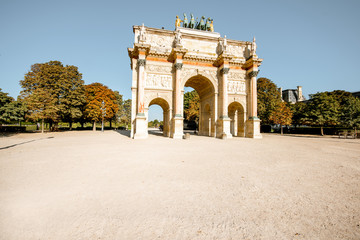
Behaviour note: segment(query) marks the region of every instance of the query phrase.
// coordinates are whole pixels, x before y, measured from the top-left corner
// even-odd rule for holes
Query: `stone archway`
[[[245,116],[244,107],[238,102],[231,102],[233,103],[229,104],[228,109],[229,118],[231,119],[230,128],[230,129],[232,136],[237,137],[244,137],[245,135]]]
[[[217,95],[215,91],[215,87],[212,81],[208,78],[202,75],[198,74],[191,77],[184,82],[184,87],[191,87],[196,90],[198,94],[200,99],[199,114],[199,120],[198,125],[199,131],[199,135],[206,136],[215,136],[216,122],[216,101]]]
[[[253,138],[261,138],[260,129],[260,120],[257,116],[257,97],[256,80],[259,67],[262,61],[256,54],[256,41],[251,42],[226,39],[217,33],[178,27],[175,31],[147,27],[143,25],[133,27],[135,41],[133,47],[127,49],[131,60],[132,78],[132,117],[131,138],[147,138],[147,116],[148,106],[155,104],[162,106],[167,124],[166,136],[180,140],[183,136],[183,102],[184,86],[193,87],[199,94],[201,103],[200,107],[199,134],[225,139],[235,136],[243,136]],[[229,105],[233,100],[240,101],[241,105]],[[167,105],[160,99],[166,99]]]
[[[158,105],[162,108],[163,112],[163,136],[168,137],[170,136],[170,119],[171,121],[170,114],[170,107],[168,102],[164,99],[160,97],[154,98],[156,99],[151,100],[147,107],[147,112],[146,116],[148,121],[148,110],[151,105]]]

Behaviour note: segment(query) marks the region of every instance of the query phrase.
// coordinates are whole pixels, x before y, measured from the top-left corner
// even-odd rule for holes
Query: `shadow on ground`
[[[3,147],[0,148],[0,150],[8,149],[16,146],[21,145],[28,143],[30,143],[36,141],[48,139],[51,139],[55,137],[48,137],[46,138],[35,139],[19,143]]]
[[[118,133],[127,137],[130,137],[130,130],[112,130]]]

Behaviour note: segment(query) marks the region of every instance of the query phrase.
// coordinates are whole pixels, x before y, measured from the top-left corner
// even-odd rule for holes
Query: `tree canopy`
[[[292,116],[293,114],[290,108],[285,102],[282,102],[276,106],[274,110],[275,111],[272,111],[269,117],[269,120],[273,122],[275,124],[280,124],[281,132],[282,135],[283,133],[282,125],[290,125],[292,122]]]
[[[69,65],[65,66],[59,61],[52,61],[45,63],[38,63],[31,66],[31,70],[25,74],[24,79],[19,82],[23,90],[21,92],[21,98],[28,110],[27,113],[29,118],[36,121],[40,119],[53,122],[57,122],[61,120],[70,122],[81,117],[82,113],[81,109],[85,102],[84,89],[82,76],[78,71],[77,67]]]
[[[276,109],[281,102],[281,96],[279,91],[277,87],[270,79],[266,78],[259,78],[257,81],[257,89],[258,111],[258,115],[262,122],[262,124],[271,124],[272,122],[270,118],[271,113]]]
[[[199,118],[200,98],[198,94],[195,90],[194,90],[190,92],[186,92],[184,95],[184,118],[187,120],[191,121],[195,121],[199,119]]]
[[[92,121],[94,124],[94,131],[96,122],[100,121],[104,116],[104,119],[109,120],[114,117],[114,116],[118,110],[117,99],[115,94],[112,90],[100,83],[93,83],[85,86],[86,103],[85,110],[85,114],[88,120]]]

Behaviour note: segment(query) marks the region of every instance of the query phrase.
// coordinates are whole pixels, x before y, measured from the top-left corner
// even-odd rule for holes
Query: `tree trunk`
[[[42,128],[41,132],[44,133],[44,119],[42,119]]]
[[[283,134],[283,129],[282,125],[280,125],[281,133],[282,136]]]
[[[110,129],[112,129],[112,122],[110,118]]]
[[[69,125],[69,129],[71,132],[72,128],[72,122],[70,120]]]
[[[96,131],[96,121],[94,121],[93,124],[93,131]]]
[[[324,136],[323,130],[323,126],[321,126],[321,136]]]

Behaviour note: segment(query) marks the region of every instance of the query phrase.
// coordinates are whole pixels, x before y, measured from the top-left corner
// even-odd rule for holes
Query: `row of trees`
[[[266,78],[259,78],[257,82],[258,100],[258,114],[263,124],[298,125],[303,125],[320,127],[321,131],[321,135],[323,135],[323,127],[336,126],[346,128],[360,128],[360,99],[356,98],[349,92],[338,90],[330,92],[321,92],[314,94],[310,94],[310,98],[308,101],[300,102],[293,104],[282,102],[280,93],[276,85],[270,80]]]
[[[44,129],[44,122],[48,122],[51,126],[55,126],[60,122],[68,122],[71,130],[73,122],[80,122],[82,125],[87,122],[92,122],[94,131],[96,128],[96,123],[103,120],[111,122],[122,123],[126,125],[130,122],[131,100],[124,100],[118,91],[113,91],[106,86],[100,83],[93,83],[85,86],[82,76],[77,67],[69,65],[64,66],[60,61],[52,61],[45,63],[32,65],[30,70],[20,82],[22,89],[20,95],[16,101],[0,90],[0,120],[2,123],[7,122],[22,121],[26,119],[35,122],[42,121],[42,132]]]

